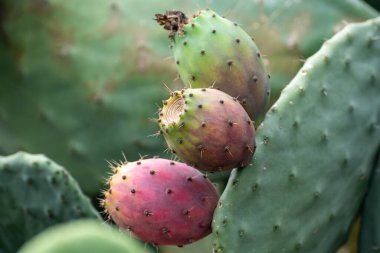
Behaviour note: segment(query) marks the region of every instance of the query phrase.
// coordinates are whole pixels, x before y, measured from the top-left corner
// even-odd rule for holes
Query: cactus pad
[[[107,252],[118,253],[147,253],[151,252],[138,241],[131,238],[129,236],[123,235],[115,229],[107,225],[98,222],[86,220],[82,220],[56,226],[45,231],[32,239],[23,246],[19,253],[86,253],[103,253]]]
[[[304,66],[282,93],[267,115],[262,128],[257,131],[257,148],[252,167],[234,171],[222,196],[214,217],[213,230],[215,251],[219,253],[244,252],[296,252],[309,253],[334,252],[345,239],[349,229],[358,211],[366,190],[373,160],[380,143],[380,72],[380,17],[363,23],[349,25],[331,39],[313,56],[307,60]]]
[[[71,220],[81,218],[98,218],[99,216],[95,209],[92,207],[88,198],[84,196],[77,184],[68,173],[65,169],[55,163],[42,155],[32,155],[20,152],[13,155],[5,157],[0,157],[0,252],[5,253],[13,253],[28,239],[50,226]]]

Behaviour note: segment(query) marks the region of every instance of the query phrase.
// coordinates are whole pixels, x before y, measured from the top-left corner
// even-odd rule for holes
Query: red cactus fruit
[[[211,224],[214,210],[219,199],[219,195],[215,187],[208,178],[197,170],[183,163],[157,158],[125,163],[115,168],[115,173],[109,180],[110,189],[105,193],[104,203],[106,211],[112,219],[121,229],[130,231],[142,240],[158,245],[182,245],[191,243],[208,235],[211,231]]]
[[[247,113],[238,101],[238,100],[219,90],[202,88],[203,89],[189,89],[173,92],[168,100],[164,101],[164,105],[160,113],[159,122],[161,130],[170,149],[181,159],[199,169],[212,172],[226,170],[238,167],[244,167],[249,163],[255,150],[255,129]]]

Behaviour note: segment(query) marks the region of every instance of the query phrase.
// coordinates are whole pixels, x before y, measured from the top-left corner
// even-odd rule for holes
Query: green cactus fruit
[[[182,12],[168,12],[163,15],[156,14],[157,21],[166,28],[170,30],[170,37],[172,37],[172,47],[175,60],[178,71],[183,82],[193,88],[206,88],[212,86],[221,90],[232,96],[237,97],[252,119],[259,122],[266,111],[267,105],[269,101],[269,89],[268,76],[264,69],[260,53],[256,45],[252,39],[241,27],[227,19],[223,18],[211,10],[201,10],[191,18],[186,18]]]
[[[99,218],[99,214],[92,206],[88,198],[82,192],[78,185],[64,168],[42,155],[33,155],[22,152],[19,152],[13,155],[0,158],[0,252],[5,253],[13,253],[27,240],[43,230],[55,224],[62,223],[70,220],[82,218]]]
[[[359,252],[362,253],[373,253],[380,252],[380,151],[379,153],[377,161],[375,161],[370,184],[370,187],[367,195],[365,201],[363,212],[362,222],[360,231]]]
[[[17,253],[91,253],[104,253],[108,252],[117,253],[149,253],[151,251],[138,241],[130,237],[124,235],[112,227],[102,223],[88,220],[81,220],[55,226],[41,233],[29,241]]]
[[[232,97],[225,93],[216,89],[198,88],[172,92],[170,98],[165,101],[158,120],[161,130],[170,150],[174,153],[182,160],[201,170],[212,172],[227,170],[238,167],[245,167],[251,159],[255,150],[255,129],[248,115],[237,99]]]
[[[152,158],[121,164],[114,167],[115,174],[109,179],[109,190],[105,192],[104,206],[110,217],[121,229],[131,232],[144,241],[158,245],[183,245],[195,242],[211,233],[211,224],[213,213],[219,198],[219,194],[213,184],[200,172],[194,168],[182,163],[160,158]]]
[[[327,41],[317,53],[306,61],[304,66],[288,86],[284,89],[280,98],[268,112],[261,128],[257,132],[257,150],[250,168],[233,171],[226,188],[222,195],[214,216],[213,231],[215,252],[221,253],[244,252],[291,252],[310,253],[333,252],[343,243],[360,207],[366,191],[374,157],[380,144],[380,71],[380,17],[363,23],[351,24]]]

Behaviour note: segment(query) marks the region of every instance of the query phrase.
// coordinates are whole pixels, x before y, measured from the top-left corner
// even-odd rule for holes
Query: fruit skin
[[[280,98],[268,112],[261,128],[257,132],[257,147],[252,167],[233,171],[214,216],[213,231],[215,251],[219,253],[242,252],[291,252],[310,253],[333,252],[345,241],[350,227],[359,211],[368,186],[369,178],[380,143],[379,123],[380,119],[380,57],[380,44],[378,39],[380,35],[380,17],[363,23],[349,25],[331,39],[327,40],[322,48],[313,56],[307,60],[304,66],[288,86],[284,89]]]
[[[109,216],[121,229],[130,231],[142,240],[158,245],[182,245],[191,243],[208,235],[211,231],[212,216],[219,197],[217,190],[207,177],[194,168],[182,163],[159,158],[152,158],[120,165],[114,168],[115,173],[109,180],[109,189],[105,194],[104,205]]]
[[[48,229],[30,240],[17,253],[86,253],[103,253],[107,252],[118,253],[149,253],[151,251],[138,241],[128,236],[122,234],[111,226],[94,221],[86,220],[80,220],[61,225],[58,225]]]
[[[18,153],[4,157],[0,156],[0,252],[5,253],[14,253],[27,240],[48,227],[61,223],[80,218],[99,218],[99,214],[92,206],[88,198],[82,192],[77,183],[65,169],[43,155],[33,155],[19,151]]]
[[[261,53],[252,39],[241,27],[227,19],[223,18],[211,10],[202,10],[183,27],[183,36],[179,31],[173,39],[172,47],[177,69],[184,84],[194,88],[206,88],[212,86],[221,90],[234,97],[237,97],[249,115],[255,122],[259,123],[265,114],[269,100],[270,92],[268,76],[264,69]]]
[[[251,159],[255,150],[255,129],[248,115],[244,109],[236,99],[223,92],[216,89],[198,88],[172,92],[171,98],[165,101],[158,121],[160,125],[161,131],[169,147],[180,159],[193,166],[202,170],[213,172],[231,169],[237,167],[243,167],[247,165]]]
[[[380,249],[380,148],[377,157],[377,159],[374,163],[374,167],[372,173],[370,185],[365,201],[363,210],[362,221],[360,230],[359,249],[359,253],[367,253],[378,252]]]

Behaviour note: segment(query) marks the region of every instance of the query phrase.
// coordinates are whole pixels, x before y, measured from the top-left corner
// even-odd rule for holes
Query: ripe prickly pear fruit
[[[194,88],[199,88],[213,86],[221,90],[232,96],[237,97],[251,118],[258,124],[264,116],[268,105],[270,92],[268,76],[264,69],[264,65],[258,48],[251,37],[240,27],[235,23],[218,15],[214,11],[208,10],[202,10],[191,18],[187,18],[181,11],[172,11],[165,14],[156,14],[156,18],[157,22],[170,32],[169,37],[172,38],[172,48],[178,71],[182,80],[186,85],[189,84]]]
[[[182,245],[191,243],[208,235],[211,231],[211,224],[214,210],[220,197],[217,191],[209,179],[197,170],[183,163],[158,158],[154,158],[119,165],[114,169],[115,173],[109,180],[110,189],[105,193],[104,204],[106,211],[112,219],[121,229],[130,231],[142,240],[158,245]]]
[[[255,132],[254,127],[247,113],[236,99],[221,91],[214,89],[201,88],[203,89],[187,89],[180,91],[172,92],[171,97],[165,101],[158,120],[161,130],[170,149],[181,159],[199,169],[212,172],[226,170],[238,167],[243,167],[247,165],[251,159],[255,150]]]

